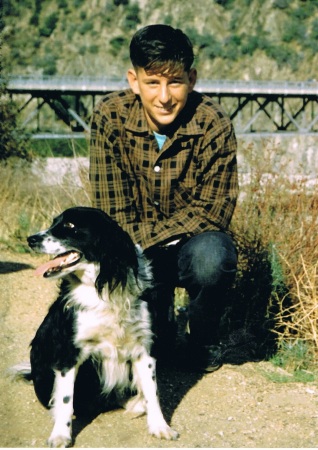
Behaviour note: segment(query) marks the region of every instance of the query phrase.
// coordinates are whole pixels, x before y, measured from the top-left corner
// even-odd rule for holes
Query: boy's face
[[[196,70],[191,68],[189,72],[181,70],[173,74],[168,73],[158,74],[148,73],[142,68],[129,70],[127,75],[130,86],[134,93],[140,96],[148,123],[153,131],[164,134],[166,128],[172,124],[183,109],[186,104],[189,93],[193,90],[196,80]]]

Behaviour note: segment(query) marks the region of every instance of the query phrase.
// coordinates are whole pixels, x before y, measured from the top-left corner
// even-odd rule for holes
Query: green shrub
[[[296,67],[298,58],[297,53],[291,48],[285,44],[286,45],[281,45],[269,44],[265,49],[266,54],[277,62],[279,68],[287,64],[294,68]]]
[[[125,5],[125,6],[129,4],[129,0],[113,0],[114,5],[116,6]]]
[[[79,55],[83,56],[86,52],[86,46],[84,45],[82,46],[80,46],[78,51]]]
[[[35,38],[33,42],[34,49],[35,48],[37,49],[40,48],[41,44],[41,39],[39,38]]]
[[[300,6],[294,9],[291,9],[290,13],[291,17],[297,20],[304,20],[310,18],[315,12],[315,6],[310,1],[306,1]]]
[[[311,25],[311,27],[307,37],[304,43],[307,49],[311,50],[312,54],[315,55],[318,53],[318,19],[314,19]]]
[[[224,40],[223,47],[223,54],[224,58],[236,61],[238,59],[241,53],[241,37],[238,35],[233,35]]]
[[[139,5],[137,4],[133,4],[129,6],[128,6],[126,10],[127,11],[126,16],[124,20],[124,27],[130,30],[135,28],[137,24],[141,23],[140,16],[139,18],[140,10]]]
[[[209,58],[223,57],[223,49],[222,45],[219,41],[215,40],[212,40],[210,45],[206,50],[205,52],[208,54]]]
[[[9,0],[3,0],[1,8],[1,15],[3,15],[3,17],[7,16],[11,15],[9,16],[19,17],[20,13],[19,7],[18,6],[15,1]]]
[[[31,17],[29,21],[30,25],[32,25],[36,27],[39,25],[39,14],[35,12],[34,13]]]
[[[128,40],[125,37],[121,36],[117,36],[119,37],[112,38],[110,41],[110,47],[111,45],[110,53],[114,56],[116,56],[121,50],[124,46],[126,48],[128,44]]]
[[[90,31],[93,30],[94,26],[92,21],[86,20],[79,26],[78,30],[81,35],[84,35]]]
[[[41,58],[36,59],[35,62],[36,67],[41,68],[43,72],[43,75],[49,75],[47,76],[55,75],[57,72],[57,59],[55,55],[51,53],[47,54]]]
[[[221,42],[216,39],[213,35],[206,33],[202,34],[198,33],[195,29],[191,28],[187,28],[186,32],[195,48],[198,47],[199,53],[210,58],[220,57],[224,56],[224,51]]]
[[[163,22],[165,25],[169,25],[172,26],[174,21],[174,19],[172,15],[170,14],[166,14],[164,17]]]
[[[256,36],[248,36],[244,41],[242,44],[241,49],[242,54],[247,54],[252,55],[254,52],[258,47],[258,37]]]
[[[68,8],[68,4],[67,0],[58,0],[57,3],[57,4],[60,10],[61,9],[66,9]]]
[[[91,44],[88,48],[89,53],[94,54],[98,54],[99,50],[99,46],[94,44],[92,46]]]
[[[234,2],[234,0],[215,0],[215,4],[216,3],[224,7],[225,8],[229,8],[227,9],[231,8],[231,7]]]
[[[35,8],[33,13],[30,19],[30,24],[36,26],[37,28],[39,24],[39,20],[42,6],[41,4],[41,0],[35,0]]]
[[[73,39],[73,37],[77,30],[77,26],[74,24],[72,24],[68,27],[67,36],[68,41],[72,41]]]
[[[301,44],[305,39],[307,30],[305,25],[297,20],[293,19],[291,20],[289,19],[284,23],[282,36],[282,40],[285,42],[289,43],[293,41],[299,41]]]
[[[79,8],[84,4],[85,0],[73,0],[73,4],[76,9]]]
[[[276,8],[280,9],[284,9],[288,8],[291,2],[291,0],[274,0],[273,3],[273,7]]]
[[[310,36],[311,39],[314,40],[318,41],[318,19],[315,19],[312,23],[311,27]]]
[[[46,37],[50,37],[53,32],[55,29],[59,19],[59,15],[58,12],[54,12],[45,18],[43,26],[39,29],[40,36]]]

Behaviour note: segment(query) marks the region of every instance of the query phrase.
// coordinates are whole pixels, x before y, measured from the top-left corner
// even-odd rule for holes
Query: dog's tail
[[[11,367],[7,370],[7,374],[12,380],[13,381],[19,381],[21,380],[27,383],[32,383],[32,379],[31,366],[30,362],[22,362],[18,364]]]

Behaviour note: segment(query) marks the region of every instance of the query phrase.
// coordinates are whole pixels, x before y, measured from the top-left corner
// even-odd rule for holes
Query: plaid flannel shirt
[[[190,236],[211,230],[227,230],[236,204],[238,189],[236,153],[236,140],[232,124],[219,105],[215,103],[208,97],[195,92],[190,94],[186,105],[178,119],[179,126],[173,136],[167,138],[161,151],[153,134],[148,125],[140,99],[130,89],[107,95],[95,108],[91,122],[90,165],[90,178],[93,206],[102,209],[120,224],[131,236],[133,240],[145,249],[155,244],[163,244],[183,236]]]

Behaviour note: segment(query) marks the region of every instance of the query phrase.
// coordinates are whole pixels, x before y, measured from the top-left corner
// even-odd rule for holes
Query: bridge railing
[[[206,80],[202,79],[197,82],[196,90],[216,98],[233,121],[235,128],[239,133],[272,132],[283,132],[318,133],[318,84],[317,80],[299,81],[271,81],[253,80],[249,81],[233,80]],[[23,104],[20,108],[22,126],[34,127],[38,132],[45,118],[46,127],[50,116],[46,112],[48,107],[54,111],[54,120],[59,120],[61,124],[74,132],[81,130],[89,131],[88,118],[94,106],[97,96],[118,90],[128,88],[128,83],[126,78],[55,76],[27,76],[10,76],[6,84],[8,92],[21,97]],[[86,97],[85,102],[81,100]]]
[[[8,78],[7,89],[12,92],[49,90],[88,92],[104,92],[128,88],[128,83],[125,77],[119,78],[77,76],[79,77],[67,76],[24,76],[11,76]],[[249,81],[235,80],[213,80],[199,79],[196,88],[198,91],[217,94],[221,93],[226,94],[254,94],[301,95],[318,95],[318,81],[314,80],[302,81],[269,81],[253,80]]]
[[[37,77],[33,76],[9,76],[7,86],[8,91],[35,91],[46,90],[69,91],[69,90],[82,92],[91,91],[100,91],[102,92],[112,90],[124,89],[128,87],[128,81],[124,78],[120,79],[99,77],[88,77],[46,76]]]

